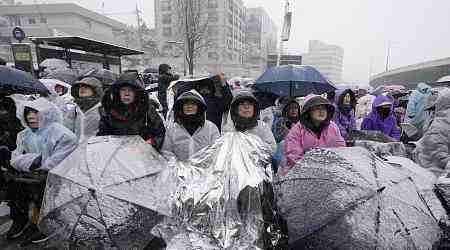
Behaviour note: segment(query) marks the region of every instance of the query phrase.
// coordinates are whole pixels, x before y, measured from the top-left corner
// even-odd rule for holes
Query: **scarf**
[[[91,96],[93,97],[81,97],[75,98],[75,102],[80,108],[84,113],[93,107],[98,103],[100,102],[100,98],[95,96]]]
[[[247,130],[251,129],[257,126],[258,124],[258,120],[256,116],[249,118],[245,118],[238,115],[232,118],[236,129],[238,131],[243,132]]]
[[[204,114],[203,112],[199,112],[199,113],[193,115],[189,115],[181,114],[180,115],[178,119],[180,124],[186,129],[191,136],[197,131],[199,127],[203,126],[205,122]]]

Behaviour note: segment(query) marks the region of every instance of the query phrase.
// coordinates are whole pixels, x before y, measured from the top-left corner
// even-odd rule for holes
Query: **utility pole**
[[[285,18],[288,14],[290,10],[290,5],[289,0],[285,0],[284,12],[283,21],[282,23],[280,35],[279,50],[277,58],[277,66],[280,66],[280,63],[283,52],[283,49],[284,41],[287,41],[289,38],[286,39],[284,32],[284,28],[286,24],[287,25],[285,22],[286,22]],[[288,24],[290,26],[291,25],[290,23]]]
[[[141,12],[138,7],[137,2],[136,5],[136,11],[137,27],[138,25],[137,29],[138,41],[138,46],[141,51],[143,51],[143,46],[142,29],[142,22],[141,15],[140,17]],[[144,57],[145,56],[141,55],[141,65],[144,66]]]
[[[391,49],[391,43],[389,40],[387,50],[386,62],[385,71],[387,72],[389,69],[390,51]]]

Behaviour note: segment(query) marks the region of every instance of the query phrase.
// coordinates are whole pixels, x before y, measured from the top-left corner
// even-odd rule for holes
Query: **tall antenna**
[[[137,2],[136,4],[136,8],[135,13],[136,11],[137,26],[138,44],[139,49],[142,51],[143,51],[143,45],[142,28],[142,22],[141,15],[140,17],[141,12],[138,7]],[[141,55],[141,63],[143,67],[144,65],[143,55]]]

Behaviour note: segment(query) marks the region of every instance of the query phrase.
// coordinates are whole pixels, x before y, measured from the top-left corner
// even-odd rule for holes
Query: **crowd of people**
[[[351,146],[353,132],[359,130],[376,131],[396,141],[410,142],[414,136],[421,138],[417,143],[417,162],[439,175],[445,172],[450,158],[448,131],[450,124],[450,92],[444,89],[434,100],[431,87],[422,83],[412,92],[406,105],[397,95],[387,92],[373,95],[361,90],[341,89],[323,96],[311,94],[301,98],[281,97],[263,110],[262,100],[253,91],[243,90],[233,94],[223,74],[217,75],[212,83],[199,85],[185,91],[175,90],[173,104],[170,108],[167,94],[169,85],[178,78],[172,74],[169,64],[161,64],[160,69],[158,96],[161,110],[149,96],[138,74],[124,73],[110,86],[106,86],[96,77],[85,77],[72,84],[70,90],[55,78],[48,97],[31,98],[18,95],[0,96],[0,166],[10,166],[8,171],[16,173],[32,173],[43,175],[63,161],[78,145],[95,136],[139,136],[167,159],[187,160],[198,151],[211,145],[226,132],[236,131],[252,135],[262,140],[273,153],[274,173],[285,176],[309,149]],[[34,184],[3,180],[2,184],[7,191],[7,198],[13,223],[7,234],[8,239],[15,239],[27,233],[25,244],[39,243],[46,239],[36,225],[46,182]],[[405,133],[401,127],[408,123],[417,129],[414,135]],[[32,202],[37,206],[30,217],[28,208]]]

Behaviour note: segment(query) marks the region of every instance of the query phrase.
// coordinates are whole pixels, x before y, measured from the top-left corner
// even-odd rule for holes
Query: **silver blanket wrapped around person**
[[[226,133],[212,146],[201,151],[192,157],[188,163],[180,163],[177,167],[179,183],[176,197],[177,201],[174,205],[173,216],[153,230],[154,234],[164,239],[167,244],[167,250],[174,249],[267,249],[269,244],[275,244],[279,233],[274,230],[272,204],[273,195],[271,185],[272,177],[270,149],[257,137],[237,132]]]
[[[172,195],[176,189],[177,180],[172,168],[168,164],[151,145],[147,144],[139,137],[105,137],[92,137],[88,142],[81,145],[57,167],[48,173],[47,184],[41,214],[40,229],[50,237],[51,244],[60,249],[143,249],[153,238],[150,232],[154,226],[161,222],[163,218],[170,215],[172,200]]]
[[[432,249],[439,241],[442,233],[438,224],[439,219],[445,215],[445,211],[432,190],[435,179],[433,175],[407,159],[399,157],[388,158],[388,163],[362,148],[355,148],[321,149],[312,150],[305,154],[305,158],[297,163],[287,176],[277,181],[274,185],[281,215],[287,221],[289,236],[289,249]],[[401,166],[405,163],[409,166]]]

